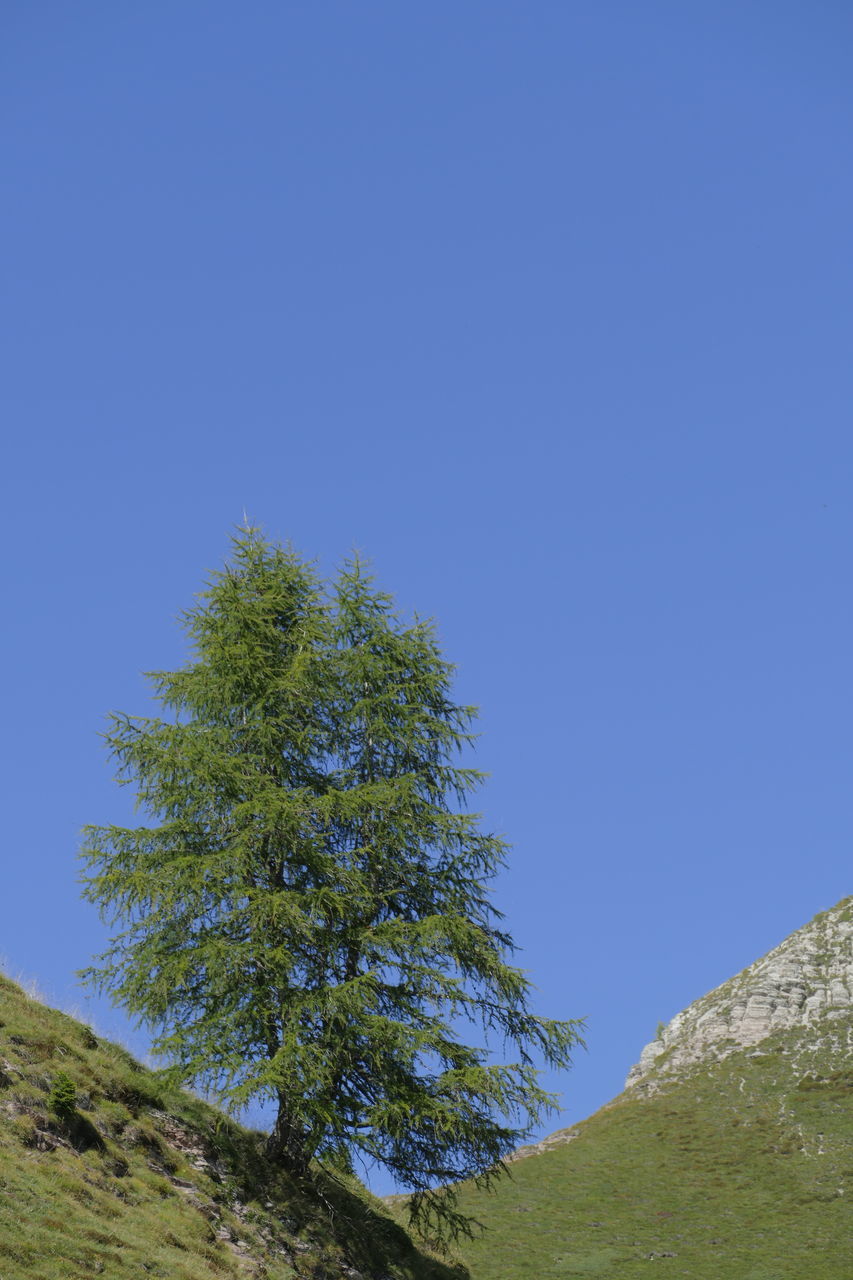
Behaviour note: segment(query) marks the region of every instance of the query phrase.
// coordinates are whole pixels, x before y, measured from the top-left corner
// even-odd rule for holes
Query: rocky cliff
[[[810,1049],[823,1044],[836,1051],[853,1046],[853,1029],[850,1016],[853,1003],[853,897],[848,897],[784,940],[768,954],[675,1016],[645,1049],[627,1077],[626,1088],[653,1088],[662,1080],[694,1064],[720,1060],[733,1052],[754,1047],[777,1031],[795,1029],[802,1033],[798,1039]]]

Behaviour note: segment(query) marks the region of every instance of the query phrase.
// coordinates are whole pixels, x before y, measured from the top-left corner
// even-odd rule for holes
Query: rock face
[[[573,1128],[567,1128],[555,1132],[538,1142],[519,1147],[506,1158],[507,1163],[533,1156],[566,1144],[578,1138],[578,1130]]]
[[[678,1014],[644,1050],[625,1081],[628,1089],[641,1085],[650,1087],[667,1075],[676,1074],[693,1064],[720,1059],[737,1050],[752,1047],[780,1029],[799,1028],[815,1043],[825,1039],[853,1044],[853,897],[849,897],[793,934],[764,957]]]

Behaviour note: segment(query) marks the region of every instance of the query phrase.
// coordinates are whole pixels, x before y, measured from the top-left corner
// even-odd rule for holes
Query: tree
[[[165,718],[112,715],[106,742],[152,825],[86,828],[84,894],[119,931],[87,977],[150,1028],[176,1074],[238,1108],[262,1098],[275,1104],[269,1153],[295,1175],[305,1175],[313,1159],[349,1164],[356,1154],[381,1162],[410,1191],[414,1220],[457,1231],[467,1225],[454,1209],[453,1182],[472,1176],[486,1186],[503,1170],[502,1160],[555,1103],[538,1083],[534,1059],[566,1068],[579,1024],[541,1019],[529,1010],[529,981],[507,961],[513,945],[486,890],[507,851],[502,839],[482,831],[464,803],[484,775],[458,762],[470,742],[474,710],[451,701],[451,671],[427,622],[404,625],[356,559],[326,588],[298,555],[270,543],[255,529],[235,535],[232,559],[183,618],[195,655],[181,670],[149,674]],[[495,1064],[486,1048],[466,1043],[473,1023],[514,1051],[510,1063]]]

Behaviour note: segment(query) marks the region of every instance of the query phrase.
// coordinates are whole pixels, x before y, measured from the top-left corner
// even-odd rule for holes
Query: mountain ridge
[[[836,1024],[847,1047],[853,1048],[850,1012],[853,1005],[853,897],[846,897],[833,907],[818,914],[753,963],[679,1012],[644,1049],[626,1079],[625,1089],[660,1084],[660,1076],[675,1073],[692,1064],[757,1045],[776,1030],[811,1028],[815,1037],[831,1036],[830,1024]]]

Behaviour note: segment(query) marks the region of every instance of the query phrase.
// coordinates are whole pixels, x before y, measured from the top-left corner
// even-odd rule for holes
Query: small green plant
[[[55,1075],[49,1094],[48,1103],[51,1110],[62,1120],[66,1121],[76,1116],[77,1100],[77,1093],[75,1085],[65,1072],[60,1071]]]

